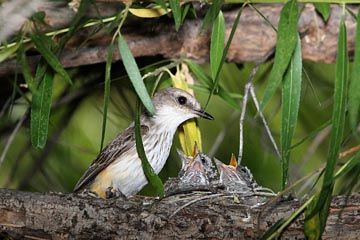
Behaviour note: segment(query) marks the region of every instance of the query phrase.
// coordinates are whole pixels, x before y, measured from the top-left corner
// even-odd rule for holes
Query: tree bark
[[[179,58],[183,56],[201,63],[209,62],[210,30],[200,33],[203,20],[200,9],[199,17],[195,19],[186,19],[178,32],[176,32],[173,20],[166,16],[158,19],[146,19],[130,16],[126,21],[122,32],[132,52],[135,57],[160,55],[166,58]],[[341,6],[332,5],[330,17],[326,22],[319,16],[312,4],[304,4],[302,10],[298,25],[298,29],[302,37],[302,53],[303,59],[319,62],[334,63],[336,57],[338,32],[342,11]],[[262,60],[267,54],[273,50],[276,44],[276,33],[272,28],[262,17],[249,7],[245,7],[226,59],[229,62],[252,62]],[[92,36],[95,27],[83,29],[74,35],[59,58],[62,64],[68,68],[105,62],[112,34],[101,31]],[[69,26],[74,13],[67,5],[57,5],[42,9],[46,14],[46,21],[57,29]],[[264,16],[276,27],[278,22],[282,5],[274,4],[266,5],[255,5]],[[101,13],[103,17],[111,16],[121,9],[120,3],[98,3],[98,12],[93,7],[89,11],[89,17],[98,17],[97,13]],[[356,21],[347,13],[346,22],[348,37],[348,48],[351,58],[354,51]],[[228,7],[230,10],[224,10],[226,25],[225,34],[228,38],[239,7]],[[14,73],[18,66],[15,59],[0,63],[0,77]],[[35,68],[41,56],[36,55],[28,57],[29,65]],[[121,57],[115,48],[113,60],[117,62]],[[353,12],[357,12],[358,6],[348,6]]]
[[[118,199],[111,199],[105,200],[81,195],[57,193],[33,193],[2,189],[0,193],[0,237],[40,239],[173,239],[177,238],[186,239],[208,238],[217,239],[258,239],[274,224],[280,219],[288,216],[301,206],[302,201],[287,199],[283,199],[260,205],[253,204],[254,197],[233,198],[234,196],[204,193],[176,195],[159,201],[151,198],[135,197],[128,200]],[[332,202],[326,228],[322,239],[359,239],[360,235],[359,223],[360,219],[360,194],[352,194],[346,201],[346,196],[335,196]],[[303,239],[303,213],[282,233],[281,239]]]

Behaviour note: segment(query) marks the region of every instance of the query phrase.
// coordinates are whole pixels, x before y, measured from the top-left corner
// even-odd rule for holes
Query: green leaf
[[[37,148],[43,148],[45,145],[47,140],[49,119],[50,113],[51,102],[53,83],[53,74],[51,71],[47,70],[43,78],[38,87],[33,94],[32,102],[31,107],[31,114],[30,125],[31,137],[32,145]],[[42,75],[41,70],[36,73]]]
[[[230,34],[226,43],[225,49],[224,49],[222,57],[217,71],[215,77],[213,81],[215,83],[212,85],[212,89],[211,92],[208,97],[205,107],[206,108],[212,96],[215,92],[215,90],[219,90],[218,88],[219,82],[220,70],[221,70],[224,63],[231,44],[233,38],[236,30],[243,10],[247,3],[244,3],[240,9],[239,8],[238,13],[234,21]]]
[[[140,123],[141,108],[138,100],[137,102],[137,108],[135,120],[135,131],[136,149],[140,159],[141,159],[142,165],[145,175],[149,182],[155,189],[158,196],[163,197],[164,195],[164,188],[163,184],[161,180],[155,172],[148,160],[145,152],[141,135],[141,121]]]
[[[167,6],[164,0],[155,0],[155,3],[160,6],[165,10],[167,11]]]
[[[316,10],[321,14],[323,19],[325,20],[323,21],[327,21],[330,15],[331,8],[330,3],[325,3],[317,2],[319,3],[314,3]]]
[[[357,26],[356,32],[355,47],[355,54],[350,83],[349,92],[349,114],[350,124],[353,131],[355,134],[357,126],[359,117],[360,101],[360,24],[358,21]],[[358,15],[357,19],[360,19],[360,11],[358,11]]]
[[[39,11],[41,12],[37,12],[32,15],[31,18],[32,21],[39,23],[46,27],[48,30],[52,31],[56,31],[56,28],[55,28],[46,22],[46,13],[43,11]]]
[[[345,118],[347,91],[348,67],[349,63],[347,47],[347,41],[345,21],[345,10],[341,19],[338,41],[338,49],[336,63],[336,73],[334,91],[334,102],[332,118],[332,124],[329,147],[326,166],[324,175],[323,184],[317,201],[315,206],[306,218],[306,222],[314,219],[319,218],[316,227],[320,229],[321,233],[324,231],[328,214],[328,211],[331,201],[334,184],[334,172],[339,154],[343,135]]]
[[[74,34],[79,28],[81,25],[81,20],[87,12],[87,10],[89,6],[93,1],[94,0],[89,0],[85,1],[80,1],[80,4],[75,16],[74,17],[71,21],[70,25],[69,30],[61,39],[59,44],[59,48],[62,49],[68,41]]]
[[[54,43],[50,38],[43,34],[39,32],[36,32],[29,35],[32,41],[42,56],[52,68],[53,70],[65,79],[68,83],[72,84],[72,83],[71,79],[66,70],[65,70],[60,62],[56,56],[51,50],[53,49]]]
[[[192,4],[193,3],[188,3],[184,5],[181,16],[182,16],[181,19],[182,23],[184,21],[188,13],[191,8],[193,9]]]
[[[360,160],[360,151],[358,151],[355,155],[348,160],[336,173],[334,177],[335,179],[341,176],[352,169],[354,169],[359,164]]]
[[[10,47],[6,47],[6,45],[0,52],[0,63],[2,62],[10,57],[15,54],[18,49],[20,44],[16,44]]]
[[[306,217],[304,224],[304,232],[308,240],[316,240],[321,239],[321,231],[319,227],[320,223],[320,216],[317,214],[312,217],[308,219]],[[318,192],[313,199],[308,206],[308,207],[305,212],[305,215],[308,216],[312,214],[316,207],[316,201],[318,200],[319,194]]]
[[[282,174],[282,189],[285,189],[287,183],[289,162],[290,158],[290,152],[297,121],[300,101],[302,73],[301,39],[298,35],[296,47],[293,55],[288,69],[285,75],[282,90],[282,117],[281,138]]]
[[[334,171],[339,154],[343,135],[345,119],[346,104],[347,90],[348,74],[349,70],[349,62],[347,44],[347,38],[345,22],[343,14],[340,24],[340,27],[338,43],[338,50],[336,64],[336,73],[334,95],[334,102],[332,118],[332,125],[330,139],[330,143],[325,172],[324,177],[323,189],[333,184]]]
[[[107,119],[108,105],[110,97],[111,70],[112,64],[113,54],[114,48],[114,44],[113,40],[110,44],[108,52],[107,61],[106,59],[105,75],[104,94],[103,116],[102,133],[101,138],[100,151],[100,153],[103,147],[105,134],[106,128]]]
[[[118,43],[119,47],[119,51],[123,61],[125,68],[130,80],[132,83],[134,87],[136,92],[143,104],[146,108],[151,114],[155,114],[155,108],[148,93],[144,83],[141,76],[139,69],[133,56],[128,46],[126,41],[120,33],[119,36]]]
[[[211,71],[213,82],[215,79],[216,75],[219,70],[220,63],[223,55],[224,49],[225,26],[225,24],[224,17],[221,11],[219,11],[219,13],[215,20],[213,25],[211,37],[210,54],[210,59]]]
[[[298,8],[296,0],[291,0],[286,3],[281,12],[280,17],[278,28],[277,39],[277,43],[275,55],[274,63],[268,82],[261,105],[262,110],[266,105],[276,90],[283,79],[283,76],[290,62],[294,50],[296,46],[298,32],[297,31],[297,24],[299,15]]]
[[[179,0],[169,0],[170,7],[172,10],[175,23],[176,29],[176,31],[178,31],[181,25],[182,18],[181,13],[181,9]]]
[[[284,224],[285,220],[282,218],[280,218],[277,222],[270,227],[261,238],[260,240],[266,240],[270,239],[271,235],[275,233],[278,228],[283,224]]]
[[[201,30],[201,32],[203,32],[213,23],[215,19],[218,15],[224,2],[224,0],[214,0],[211,5],[204,18],[203,23]]]
[[[26,58],[26,54],[24,44],[20,43],[18,54],[18,57],[22,72],[23,75],[26,83],[27,84],[30,91],[33,92],[35,91],[34,86],[34,81],[32,76],[31,71]]]

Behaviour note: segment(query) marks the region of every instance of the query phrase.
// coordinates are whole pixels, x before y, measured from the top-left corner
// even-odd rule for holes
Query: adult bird
[[[129,127],[122,132],[108,144],[92,163],[80,179],[74,188],[74,192],[78,192],[82,190],[86,189],[100,197],[105,198],[108,196],[109,190],[128,196],[135,194],[141,190],[148,182],[143,170],[141,162],[136,149],[135,138],[135,127],[133,122]],[[204,111],[196,99],[189,93],[177,88],[165,88],[155,94],[152,99],[156,112],[153,116],[147,111],[143,112],[140,118],[142,139],[146,156],[154,170],[158,174],[164,166],[170,152],[174,135],[179,125],[187,120],[200,117],[211,120],[214,118]]]

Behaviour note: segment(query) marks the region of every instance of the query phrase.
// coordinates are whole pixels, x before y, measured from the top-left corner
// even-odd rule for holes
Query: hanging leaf
[[[154,1],[157,5],[161,7],[165,10],[169,9],[168,8],[167,5],[164,0],[154,0]]]
[[[276,49],[274,63],[272,70],[269,77],[268,82],[261,105],[261,109],[265,109],[264,108],[276,90],[283,79],[283,76],[290,62],[294,50],[296,46],[298,32],[297,31],[297,24],[299,15],[298,11],[297,0],[291,0],[286,3],[281,12],[280,17],[278,28]]]
[[[287,183],[289,162],[290,158],[290,154],[292,141],[294,134],[297,121],[300,101],[301,86],[302,74],[302,67],[301,44],[300,38],[298,35],[296,47],[293,55],[288,69],[285,75],[282,90],[282,105],[281,142],[282,176],[282,189],[285,189]]]
[[[18,57],[22,72],[23,75],[26,83],[27,84],[30,91],[33,92],[35,91],[34,86],[34,81],[31,72],[30,67],[28,63],[26,58],[26,54],[24,44],[20,44],[18,53]]]
[[[35,32],[29,35],[32,41],[38,50],[41,54],[41,55],[52,68],[58,74],[69,83],[72,84],[71,78],[70,77],[56,56],[52,51],[53,47],[56,44],[50,38],[43,34],[39,32]]]
[[[349,63],[347,47],[347,38],[345,22],[345,10],[341,19],[338,40],[338,49],[336,63],[336,73],[334,91],[334,102],[332,118],[332,124],[328,154],[322,187],[317,199],[315,207],[311,211],[307,213],[306,222],[311,222],[312,227],[320,229],[321,234],[324,231],[328,214],[328,211],[331,201],[334,184],[334,172],[339,154],[343,135],[345,118],[347,91],[348,67]],[[306,236],[310,239],[316,239],[310,236]],[[314,221],[314,219],[318,219],[318,221]]]
[[[175,21],[176,31],[178,31],[181,25],[182,18],[181,13],[181,9],[179,0],[169,0],[170,7],[173,13],[174,21]]]
[[[15,55],[15,54],[18,49],[20,44],[16,44],[10,47],[5,46],[0,52],[0,63],[14,55]]]
[[[238,11],[238,13],[234,21],[230,34],[226,43],[220,63],[214,79],[213,82],[214,82],[212,86],[211,87],[211,92],[208,97],[205,107],[206,108],[212,96],[218,89],[220,72],[224,63],[231,44],[233,38],[239,22],[241,14],[243,10],[247,3],[245,2],[242,6]]]
[[[141,121],[140,123],[141,108],[138,100],[137,104],[137,108],[135,120],[135,133],[136,149],[140,159],[141,159],[142,165],[143,170],[145,175],[149,182],[154,188],[158,196],[163,197],[164,195],[164,188],[163,184],[161,180],[155,172],[148,160],[145,152],[141,135]]]
[[[132,83],[137,94],[145,107],[151,114],[155,114],[155,108],[148,93],[144,83],[141,76],[139,69],[133,56],[128,46],[126,41],[120,33],[119,36],[118,43],[119,47],[119,51],[123,61],[125,68],[130,80]]]
[[[358,21],[357,26],[356,32],[355,47],[355,54],[351,77],[350,85],[349,90],[349,114],[350,124],[353,131],[355,134],[358,123],[360,106],[360,25]],[[360,19],[360,11],[358,11],[358,15],[357,19]]]
[[[330,3],[327,3],[323,2],[325,3],[317,2],[319,3],[314,3],[316,10],[321,14],[323,19],[325,20],[323,21],[327,21],[330,15],[331,8]]]
[[[217,72],[219,71],[220,63],[223,55],[224,49],[225,26],[225,24],[224,17],[221,11],[219,11],[219,13],[215,20],[213,25],[211,37],[210,54],[210,60],[211,72],[213,81],[215,80]]]
[[[94,2],[91,0],[87,1],[80,1],[80,4],[75,15],[71,21],[69,25],[70,26],[68,31],[61,39],[59,45],[59,49],[63,49],[65,45],[79,28],[81,27],[82,23],[81,21],[87,12],[88,7]]]
[[[45,145],[47,140],[49,120],[51,103],[52,92],[53,84],[53,75],[51,71],[47,70],[42,80],[33,94],[31,106],[31,117],[30,121],[31,141],[33,146],[37,148],[43,148]],[[42,74],[42,72],[38,70],[37,74]]]
[[[203,23],[201,30],[201,32],[204,32],[209,26],[213,24],[214,21],[218,15],[224,2],[224,0],[214,0],[211,5],[204,18]]]

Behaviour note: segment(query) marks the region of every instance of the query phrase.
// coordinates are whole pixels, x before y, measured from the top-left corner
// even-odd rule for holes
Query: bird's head
[[[169,87],[171,88],[166,88],[160,91],[155,94],[152,100],[155,107],[156,113],[154,117],[163,121],[170,123],[171,122],[178,125],[187,120],[193,118],[199,118],[199,117],[211,120],[215,119],[211,115],[205,112],[201,107],[199,103],[194,96],[183,90],[175,88]]]

